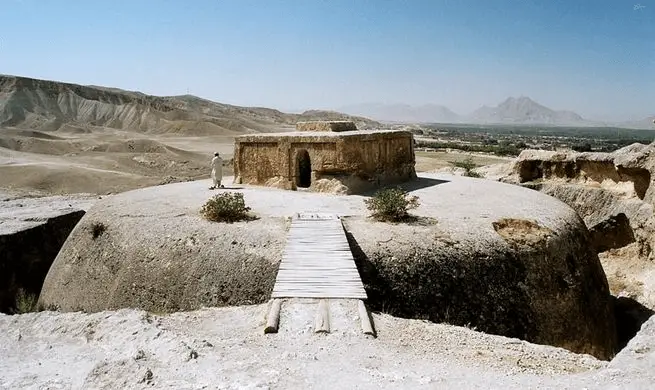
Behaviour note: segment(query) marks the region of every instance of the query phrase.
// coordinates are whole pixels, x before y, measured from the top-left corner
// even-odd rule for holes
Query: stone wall
[[[308,154],[311,164],[311,190],[321,192],[355,193],[368,190],[379,185],[405,181],[415,178],[415,159],[412,133],[404,131],[380,131],[374,132],[355,131],[346,133],[312,132],[240,136],[235,139],[234,166],[235,183],[269,186],[292,190],[297,188],[298,170],[298,158],[305,150]]]

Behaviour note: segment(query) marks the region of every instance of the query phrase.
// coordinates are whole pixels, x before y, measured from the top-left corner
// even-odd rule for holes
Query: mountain
[[[477,123],[500,124],[531,124],[554,125],[585,125],[586,121],[579,115],[571,111],[556,111],[535,102],[527,97],[520,97],[518,98],[510,97],[495,107],[484,106],[478,109],[465,119],[470,122]]]
[[[460,115],[441,105],[429,104],[418,106],[413,106],[405,104],[388,104],[370,103],[341,107],[340,111],[355,115],[360,115],[388,122],[441,123],[503,124],[571,125],[580,126],[594,125],[594,123],[588,122],[575,112],[569,111],[556,111],[537,103],[529,98],[523,96],[518,98],[510,97],[495,107],[483,106],[469,115]]]
[[[326,111],[308,111],[301,114],[288,114],[274,109],[255,107],[242,107],[219,103],[189,95],[161,97],[107,87],[89,86],[14,76],[0,75],[0,127],[10,127],[46,131],[64,130],[78,132],[89,132],[95,128],[110,128],[143,133],[175,133],[191,135],[233,135],[257,132],[270,132],[293,126],[297,121],[327,119],[354,120],[360,129],[381,127],[380,123],[364,118]]]
[[[393,122],[439,123],[450,123],[457,122],[461,120],[460,116],[446,107],[441,105],[429,104],[418,106],[414,106],[403,104],[363,103],[363,104],[340,107],[339,111],[345,112],[354,115],[359,115],[376,119],[380,121]]]
[[[618,127],[630,128],[635,129],[646,129],[651,130],[655,129],[655,116],[650,116],[652,117],[645,118],[641,120],[635,121],[622,122],[617,124]]]

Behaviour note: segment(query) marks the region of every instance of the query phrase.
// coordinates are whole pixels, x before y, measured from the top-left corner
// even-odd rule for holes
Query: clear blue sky
[[[509,96],[527,96],[554,109],[572,109],[586,117],[608,119],[639,119],[655,114],[655,0],[394,0],[25,0],[0,0],[0,73],[122,88],[160,95],[191,94],[230,104],[264,106],[282,109],[329,108],[368,102],[421,104],[428,103],[444,104],[459,113],[467,113],[484,104],[495,105]]]

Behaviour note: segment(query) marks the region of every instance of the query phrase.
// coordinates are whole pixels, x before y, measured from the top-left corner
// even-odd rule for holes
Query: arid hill
[[[241,107],[218,103],[188,95],[164,97],[151,96],[138,92],[125,91],[113,88],[80,85],[21,77],[2,75],[0,79],[0,127],[24,128],[45,131],[65,130],[87,132],[94,127],[104,127],[146,133],[174,133],[188,135],[229,135],[269,131],[287,125],[292,125],[301,120],[334,118],[354,120],[360,128],[379,127],[379,123],[366,119],[332,112],[312,111],[301,114],[287,114],[273,109],[250,107]]]
[[[62,194],[79,192],[98,193],[117,192],[152,185],[207,177],[209,161],[214,152],[220,152],[224,159],[225,174],[232,174],[233,137],[241,134],[291,130],[297,121],[328,119],[354,120],[360,129],[382,127],[378,122],[328,111],[308,111],[302,114],[288,114],[273,109],[252,107],[241,107],[218,103],[188,95],[160,97],[108,87],[86,86],[20,77],[0,75],[0,178],[0,188],[50,194]]]

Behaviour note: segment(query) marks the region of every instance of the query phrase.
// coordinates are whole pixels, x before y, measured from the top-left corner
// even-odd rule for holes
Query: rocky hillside
[[[470,118],[472,122],[495,123],[537,124],[562,125],[583,125],[585,122],[581,116],[571,111],[556,111],[539,104],[527,97],[522,97],[516,98],[510,97],[496,107],[492,107],[484,106],[474,112]]]
[[[314,111],[297,114],[288,114],[272,109],[235,106],[213,102],[190,95],[162,97],[152,96],[137,92],[125,91],[113,88],[80,85],[21,77],[0,75],[0,127],[12,127],[48,131],[65,130],[79,132],[88,132],[97,127],[104,127],[144,133],[175,133],[183,135],[227,135],[271,131],[294,124],[298,121],[329,118],[354,120],[361,129],[380,127],[379,123],[363,118],[330,112]]]

